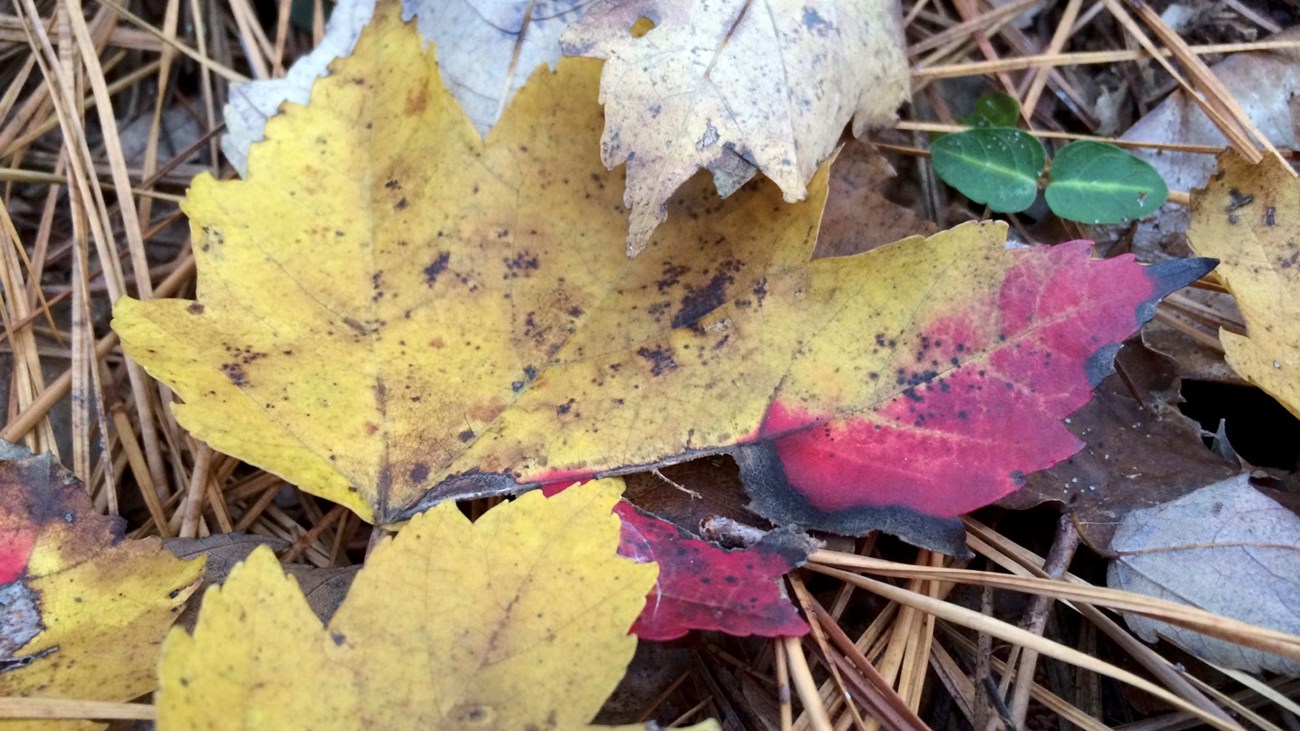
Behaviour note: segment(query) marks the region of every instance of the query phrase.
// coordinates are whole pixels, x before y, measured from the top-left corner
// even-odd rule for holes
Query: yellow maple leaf
[[[785,206],[771,185],[739,196],[738,205],[717,216],[715,196],[691,195],[653,253],[631,264],[612,242],[626,232],[621,173],[606,172],[596,154],[603,119],[595,98],[600,63],[565,59],[555,75],[540,70],[519,94],[484,145],[440,80],[434,55],[387,5],[362,35],[355,51],[317,84],[310,107],[289,106],[267,126],[267,140],[252,149],[249,180],[218,182],[201,174],[186,199],[199,265],[198,302],[120,300],[113,320],[129,354],[185,398],[175,411],[183,426],[216,448],[277,473],[304,489],[343,504],[371,522],[388,523],[435,485],[443,498],[504,492],[495,472],[519,475],[549,468],[588,471],[647,463],[690,450],[729,445],[756,430],[772,387],[785,371],[798,328],[743,322],[731,305],[708,312],[727,291],[760,293],[769,271],[805,260],[815,239],[820,205]],[[650,404],[649,400],[689,400],[691,414]],[[817,198],[824,197],[825,175],[814,183]]]
[[[53,462],[49,455],[0,462],[0,669],[0,695],[128,701],[154,689],[157,650],[181,606],[197,587],[204,561],[181,561],[164,549],[158,539],[123,541],[118,519],[97,514],[83,487]],[[102,724],[77,721],[0,721],[2,728],[99,728]]]
[[[628,632],[655,581],[657,567],[617,556],[621,521],[611,512],[623,489],[620,480],[579,485],[547,500],[537,491],[493,509],[473,524],[452,504],[440,505],[414,518],[399,534],[377,546],[326,629],[316,618],[293,579],[284,575],[271,551],[262,546],[219,587],[208,591],[193,635],[174,630],[164,646],[159,704],[159,729],[230,728],[232,718],[243,718],[244,728],[289,729],[585,728],[620,679],[637,645]]]
[[[1196,192],[1187,239],[1197,253],[1221,259],[1217,270],[1232,292],[1249,331],[1246,337],[1221,330],[1220,337],[1229,365],[1277,399],[1293,414],[1300,417],[1300,245],[1300,184],[1282,162],[1270,156],[1257,165],[1252,165],[1230,150],[1219,157],[1219,172],[1212,176],[1205,190]]]

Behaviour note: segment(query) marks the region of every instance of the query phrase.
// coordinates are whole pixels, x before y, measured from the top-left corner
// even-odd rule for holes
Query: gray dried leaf
[[[1197,607],[1256,625],[1293,634],[1300,634],[1300,516],[1254,488],[1245,474],[1209,486],[1162,505],[1129,513],[1117,528],[1110,549],[1119,554],[1108,569],[1109,586]],[[1240,646],[1173,625],[1126,613],[1128,627],[1149,643],[1163,635],[1210,662],[1252,672],[1262,670],[1300,676],[1300,661]]]

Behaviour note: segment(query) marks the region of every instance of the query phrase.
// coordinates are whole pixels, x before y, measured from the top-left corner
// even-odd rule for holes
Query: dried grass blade
[[[933,614],[938,617],[1014,644],[1032,648],[1042,654],[1112,678],[1145,691],[1182,710],[1192,713],[1205,722],[1217,728],[1238,731],[1241,727],[1200,709],[1166,690],[1138,676],[1073,649],[1045,639],[1019,628],[968,609],[849,572],[810,563],[808,568],[842,580],[856,583],[859,587],[877,594],[882,597]]]
[[[857,569],[883,576],[912,578],[923,577],[1049,596],[1060,601],[1076,601],[1134,613],[1172,623],[1238,644],[1290,657],[1300,658],[1300,636],[1256,626],[1197,608],[1128,592],[1080,583],[961,569],[925,567],[844,553],[822,550],[810,556],[809,568],[820,571],[822,565]]]

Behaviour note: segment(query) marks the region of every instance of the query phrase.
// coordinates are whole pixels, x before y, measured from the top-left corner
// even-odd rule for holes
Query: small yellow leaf
[[[1278,159],[1267,156],[1259,165],[1252,165],[1230,150],[1219,157],[1219,172],[1194,196],[1192,216],[1187,235],[1196,253],[1221,259],[1217,271],[1232,292],[1246,322],[1248,337],[1221,330],[1220,337],[1230,366],[1275,398],[1300,418],[1300,184]]]
[[[177,613],[198,584],[204,561],[181,561],[164,549],[158,539],[123,540],[120,519],[97,514],[83,486],[45,455],[0,461],[0,695],[121,701],[133,699],[154,689],[157,650]],[[73,721],[0,721],[0,728],[98,728],[101,724]]]
[[[323,628],[294,580],[283,573],[272,549],[260,545],[243,564],[232,571],[223,586],[210,588],[205,594],[199,620],[192,636],[179,628],[171,633],[164,644],[158,704],[162,728],[210,729],[231,728],[231,718],[244,718],[247,728],[327,728],[327,723],[353,696],[341,693],[341,673],[324,672],[328,660],[322,640]],[[315,693],[330,700],[328,704],[320,703]]]
[[[293,580],[284,576],[268,548],[258,548],[221,588],[209,590],[193,637],[175,630],[164,647],[159,712],[159,729],[230,728],[232,718],[242,718],[246,728],[380,729],[501,728],[571,729],[585,727],[620,680],[637,644],[628,632],[656,578],[657,567],[618,557],[620,521],[611,511],[621,492],[621,480],[607,480],[574,487],[552,498],[533,492],[492,510],[473,524],[452,504],[446,502],[412,519],[399,535],[376,548],[326,630],[315,618]]]

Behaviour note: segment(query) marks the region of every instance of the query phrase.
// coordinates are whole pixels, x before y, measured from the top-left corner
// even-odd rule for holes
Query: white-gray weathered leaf
[[[1250,485],[1247,476],[1239,475],[1155,507],[1132,512],[1124,518],[1112,539],[1111,550],[1119,554],[1108,570],[1108,584],[1112,587],[1191,605],[1256,625],[1300,635],[1300,517]],[[1137,615],[1124,614],[1129,627],[1147,642],[1154,642],[1159,634],[1170,638],[1202,658],[1218,664],[1253,672],[1261,669],[1300,676],[1300,661],[1248,648]]]
[[[463,107],[480,133],[485,136],[498,118],[502,109],[538,65],[545,63],[553,68],[560,57],[559,35],[595,0],[403,0],[403,19],[416,18],[423,38],[434,43],[443,80]],[[332,60],[351,53],[359,33],[372,16],[376,0],[341,0],[334,8],[321,45],[295,63],[284,78],[235,85],[224,111],[229,132],[222,139],[222,150],[241,175],[246,175],[246,158],[249,145],[262,139],[265,123],[286,100],[305,105],[314,79],[326,74]]]
[[[498,119],[506,104],[540,64],[545,63],[553,70],[561,55],[560,38],[566,28],[580,17],[596,0],[405,0],[404,20],[416,16],[422,37],[435,43],[437,56],[444,82],[465,109],[481,135],[485,136]]]
[[[787,201],[803,200],[811,175],[832,152],[850,118],[857,137],[871,127],[892,123],[910,88],[898,0],[769,0],[763,4],[738,0],[610,0],[595,7],[566,31],[562,40],[565,54],[605,58],[600,97],[607,110],[601,157],[608,168],[627,163],[626,205],[631,209],[628,251],[635,256],[648,242],[653,229],[666,218],[666,203],[674,191],[700,169],[709,169],[719,192],[724,198],[760,171],[779,185]],[[630,32],[642,17],[655,26],[643,35]]]
[[[227,130],[221,141],[222,151],[242,177],[247,174],[247,152],[252,143],[263,140],[266,121],[277,113],[285,101],[306,105],[312,85],[316,78],[326,74],[330,63],[336,58],[350,54],[361,30],[373,14],[375,0],[341,0],[334,7],[321,42],[313,51],[297,60],[282,78],[256,81],[232,85],[229,99],[223,110]]]

